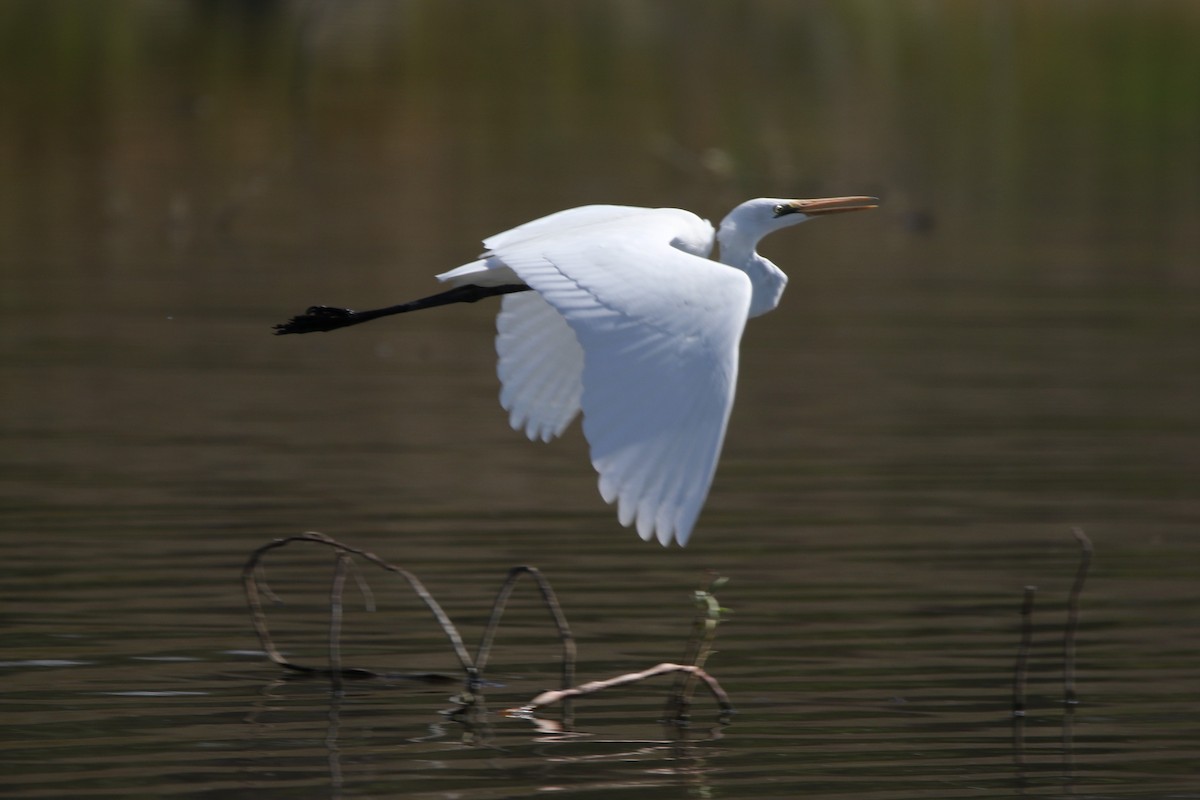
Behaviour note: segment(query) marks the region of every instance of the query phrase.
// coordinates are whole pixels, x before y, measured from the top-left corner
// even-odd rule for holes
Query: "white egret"
[[[775,309],[787,282],[786,275],[755,249],[762,236],[816,216],[875,208],[876,198],[854,196],[805,200],[754,199],[737,206],[714,231],[710,223],[685,210],[595,205],[560,211],[483,240],[486,250],[477,260],[436,276],[453,289],[398,306],[362,311],[316,306],[276,328],[276,334],[327,331],[398,313],[503,294],[496,343],[501,406],[509,412],[512,427],[545,442],[559,436],[582,409],[583,429],[604,501],[617,504],[620,524],[634,525],[642,539],[686,545],[710,488],[734,400],[740,339],[747,319]],[[715,243],[720,245],[719,262],[708,259]]]

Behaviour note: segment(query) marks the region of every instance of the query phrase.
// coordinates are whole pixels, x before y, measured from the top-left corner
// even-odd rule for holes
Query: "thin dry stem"
[[[1025,715],[1025,694],[1028,657],[1032,635],[1032,614],[1037,586],[1025,586],[1023,600],[1020,612],[1022,620],[1020,641],[1014,671],[1012,711],[1015,717],[1021,717]]]
[[[330,609],[329,656],[329,670],[335,684],[335,688],[340,688],[341,682],[341,662],[340,641],[343,617],[343,596],[347,569],[352,562],[349,555],[339,552],[336,560],[333,580],[331,586]]]
[[[562,678],[564,688],[573,684],[576,658],[576,645],[568,623],[555,594],[549,583],[536,567],[523,565],[514,567],[510,570],[495,599],[490,617],[480,641],[475,660],[478,669],[481,674],[487,663],[498,626],[511,593],[522,576],[528,575],[536,582],[544,602],[556,626],[563,650],[562,661]]]
[[[710,592],[696,593],[706,599],[704,616],[698,615],[696,633],[688,654],[696,663],[684,665],[663,663],[644,671],[573,687],[576,658],[575,640],[552,587],[536,567],[518,566],[510,570],[497,595],[474,661],[466,650],[458,631],[437,602],[413,573],[384,561],[373,554],[344,544],[317,532],[308,532],[301,535],[277,539],[255,549],[243,569],[243,580],[252,621],[266,655],[276,664],[290,670],[309,673],[329,673],[340,688],[342,676],[369,677],[374,674],[366,670],[343,668],[340,644],[343,624],[344,590],[348,572],[352,570],[368,606],[373,608],[374,600],[352,557],[358,556],[405,579],[440,624],[467,674],[469,691],[463,705],[472,709],[482,708],[475,693],[479,686],[482,669],[486,665],[505,606],[519,580],[527,574],[535,581],[556,628],[562,645],[562,690],[541,693],[522,709],[509,710],[514,715],[530,716],[536,708],[561,702],[564,712],[564,729],[569,727],[570,700],[574,697],[644,680],[661,674],[684,673],[688,683],[698,681],[705,684],[725,714],[732,714],[733,706],[719,683],[700,666],[710,651],[714,633],[722,612]],[[268,552],[294,543],[317,544],[332,548],[337,554],[330,592],[329,665],[324,670],[290,662],[277,649],[271,636],[260,597],[264,594],[278,601],[266,585],[262,559]],[[720,583],[713,582],[710,591]]]
[[[477,678],[478,672],[456,628],[441,607],[416,576],[404,569],[388,563],[371,553],[343,544],[318,532],[307,532],[301,535],[276,539],[256,549],[251,555],[243,569],[243,582],[251,615],[251,619],[266,655],[276,664],[290,670],[304,672],[320,672],[321,670],[289,662],[277,649],[270,634],[260,598],[259,573],[260,561],[267,552],[299,542],[317,544],[332,548],[339,553],[339,564],[344,556],[355,555],[403,578],[430,611],[447,637],[464,670],[470,677]],[[341,586],[345,578],[345,566],[339,566],[336,578],[337,587],[339,630]],[[362,670],[353,670],[356,675],[370,674]],[[337,646],[331,640],[331,647]]]
[[[1081,548],[1080,561],[1069,596],[1067,621],[1064,636],[1064,701],[1069,707],[1078,703],[1075,678],[1076,654],[1076,635],[1079,623],[1079,600],[1089,571],[1093,553],[1093,546],[1091,540],[1081,528],[1074,528],[1073,533]]]
[[[510,709],[507,713],[514,715],[526,715],[541,707],[575,697],[591,694],[616,687],[642,681],[659,675],[683,672],[691,674],[706,685],[724,713],[732,712],[734,708],[728,696],[715,679],[701,668],[694,666],[669,663],[662,663],[641,672],[624,674],[607,680],[594,681],[566,689],[543,692],[532,699],[527,705],[517,709]]]

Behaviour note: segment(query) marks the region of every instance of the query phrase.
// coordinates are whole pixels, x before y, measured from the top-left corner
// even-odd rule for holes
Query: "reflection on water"
[[[1079,671],[1081,703],[1073,713],[1063,709],[1061,644],[1065,599],[1078,557],[1069,533],[1012,538],[1010,529],[933,532],[901,528],[840,533],[805,529],[803,543],[763,534],[775,557],[729,555],[733,579],[720,596],[734,611],[709,665],[739,707],[731,727],[721,729],[715,706],[698,701],[690,728],[678,731],[658,725],[666,684],[648,684],[577,702],[574,735],[546,735],[524,719],[444,717],[454,687],[395,680],[347,682],[341,696],[317,679],[286,679],[257,656],[235,578],[238,535],[232,533],[144,559],[155,571],[186,560],[190,578],[169,580],[135,564],[117,567],[104,543],[80,544],[78,554],[62,559],[59,580],[18,584],[23,601],[6,651],[17,661],[33,653],[73,654],[78,664],[6,664],[6,726],[18,733],[5,748],[19,788],[80,797],[102,785],[130,793],[149,785],[163,793],[198,776],[211,791],[307,795],[339,786],[350,797],[383,790],[489,796],[490,786],[515,794],[543,789],[627,791],[694,786],[734,795],[816,793],[915,797],[935,784],[952,793],[1075,790],[1084,795],[1113,786],[1171,786],[1190,772],[1195,694],[1192,665],[1195,543],[1162,541],[1120,545],[1106,532],[1083,607]],[[618,558],[597,549],[585,568],[560,555],[548,569],[579,639],[581,681],[681,657],[690,622],[687,575],[674,564],[655,564],[631,577],[632,552]],[[379,612],[365,619],[347,594],[348,662],[385,658],[397,670],[457,670],[443,638],[407,594],[371,577]],[[558,646],[531,589],[518,593],[493,655],[483,698],[492,711],[518,705],[558,680]],[[503,571],[467,556],[465,578],[429,573],[427,580],[473,645]],[[1009,709],[1022,585],[1039,584],[1023,735],[1016,743]],[[311,650],[324,641],[325,613],[302,603],[292,611],[308,618]],[[301,565],[315,595],[328,587],[329,561]],[[421,552],[437,544],[379,536],[374,545]],[[464,553],[488,552],[490,534],[459,536]],[[273,588],[295,603],[297,586],[271,565]],[[112,578],[108,586],[80,587],[99,573]],[[120,551],[136,563],[138,549],[125,545]]]
[[[27,1],[0,7],[0,84],[8,111],[0,121],[0,355],[3,756],[7,795],[510,796],[548,790],[639,796],[657,790],[719,796],[1049,794],[1148,796],[1194,793],[1200,420],[1198,228],[1200,19],[1195,3],[513,3],[509,4],[53,3]],[[470,307],[318,337],[272,338],[269,325],[313,301],[367,307],[427,294],[432,274],[472,258],[482,237],[554,209],[595,201],[682,205],[714,218],[747,196],[862,193],[885,198],[874,219],[830,220],[765,245],[792,278],[781,309],[747,328],[737,408],[710,501],[689,548],[663,551],[618,528],[597,498],[580,435],[543,447],[510,432],[496,402],[491,308]],[[509,565],[533,562],[551,578],[578,637],[583,681],[681,658],[691,622],[690,592],[709,567],[733,578],[720,599],[734,610],[710,665],[740,710],[728,729],[701,702],[687,731],[661,727],[662,684],[577,703],[576,735],[556,736],[493,714],[470,725],[442,716],[452,689],[400,681],[350,683],[341,697],[317,680],[284,680],[258,653],[237,581],[245,556],[267,538],[318,528],[417,572],[471,639],[482,629],[492,594]],[[398,671],[454,671],[442,641],[406,595],[378,588],[379,613],[347,612],[354,657]],[[489,669],[488,708],[514,706],[557,680],[557,648],[532,597],[519,592]],[[1061,635],[1078,554],[1070,526],[1083,525],[1097,545],[1079,630],[1079,707],[1063,709]],[[1038,585],[1023,732],[1009,718],[1022,590]],[[324,610],[298,597],[295,649],[323,647]],[[298,564],[298,582],[323,593],[329,574]]]

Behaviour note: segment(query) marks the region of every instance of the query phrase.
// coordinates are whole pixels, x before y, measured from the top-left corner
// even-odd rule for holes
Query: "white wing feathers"
[[[622,525],[636,524],[641,538],[686,543],[706,498],[714,474],[734,396],[740,339],[749,308],[751,285],[745,273],[672,247],[673,240],[693,251],[708,251],[698,238],[711,237],[711,226],[685,212],[602,206],[574,210],[535,221],[485,241],[490,250],[482,260],[445,275],[458,280],[467,273],[509,269],[538,293],[506,295],[498,324],[502,405],[511,412],[511,423],[532,438],[549,439],[561,433],[582,403],[585,433],[604,500],[617,503]]]
[[[577,232],[590,226],[599,226],[625,218],[645,215],[655,210],[636,207],[609,205],[589,205],[565,210],[525,223],[507,231],[489,237],[483,241],[485,251],[478,260],[437,275],[438,280],[456,286],[467,284],[490,286],[521,282],[520,278],[493,254],[499,249],[560,237],[578,235]]]
[[[499,357],[497,370],[502,386],[500,401],[503,408],[510,412],[510,423],[515,430],[523,430],[531,440],[540,439],[547,442],[563,433],[580,409],[584,353],[564,318],[535,292],[504,295],[497,323],[496,349]]]
[[[638,207],[614,205],[589,205],[563,210],[522,224],[505,232],[493,235],[482,241],[487,255],[503,248],[515,246],[544,237],[574,235],[580,228],[612,222],[623,218],[641,216],[654,210]]]

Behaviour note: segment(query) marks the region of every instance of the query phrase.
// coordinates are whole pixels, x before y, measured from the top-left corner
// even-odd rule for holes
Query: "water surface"
[[[1191,4],[714,3],[310,4],[13,4],[3,10],[6,115],[0,125],[0,353],[3,771],[6,796],[509,797],[552,791],[579,796],[1196,797],[1200,403],[1200,323],[1197,9]],[[737,408],[712,494],[689,547],[642,544],[599,500],[578,429],[549,447],[512,433],[496,401],[491,307],[471,306],[319,336],[272,338],[269,326],[316,301],[369,308],[431,291],[431,274],[471,259],[483,237],[550,210],[594,201],[686,206],[714,219],[749,195],[879,194],[880,211],[825,220],[771,238],[763,250],[792,276],[781,309],[747,327]],[[531,588],[519,590],[488,667],[487,713],[466,722],[444,716],[458,687],[389,678],[332,687],[322,680],[288,678],[262,657],[241,597],[240,568],[255,546],[306,530],[320,530],[419,573],[474,646],[505,570],[534,563],[552,580],[579,643],[581,681],[681,659],[693,619],[690,595],[712,569],[731,578],[719,597],[733,611],[708,665],[739,709],[729,725],[702,699],[685,730],[659,725],[667,680],[579,701],[567,736],[498,714],[558,681],[558,648]],[[408,593],[372,574],[376,614],[348,592],[344,659],[379,671],[456,673],[446,642]],[[288,552],[270,565],[282,648],[298,659],[324,658],[329,557]],[[1076,525],[1096,543],[1078,632],[1078,707],[1063,707],[1062,635],[1077,562]],[[1010,708],[1024,586],[1037,585],[1026,719],[1014,729]]]

